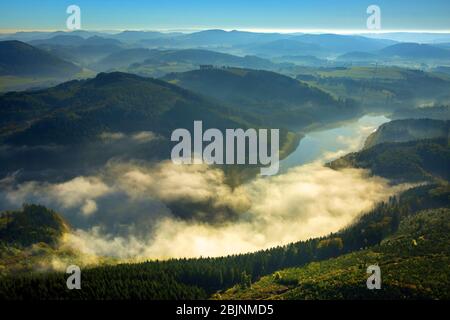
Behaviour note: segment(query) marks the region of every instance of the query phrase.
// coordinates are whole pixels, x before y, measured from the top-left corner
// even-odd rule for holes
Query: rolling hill
[[[162,63],[181,62],[185,62],[197,65],[207,65],[230,66],[245,66],[249,68],[264,68],[273,67],[273,63],[268,60],[253,56],[248,56],[240,57],[228,54],[206,50],[194,49],[188,49],[184,50],[152,51],[152,55],[150,57],[150,62],[155,61]]]
[[[359,51],[363,51],[368,53],[385,48],[396,43],[395,41],[380,39],[372,39],[360,36],[329,34],[303,34],[299,35],[290,35],[269,40],[256,42],[249,42],[234,46],[246,53],[273,57],[277,57],[285,55],[313,55],[317,57],[332,57],[350,52]]]
[[[48,39],[56,36],[63,35],[79,36],[83,38],[88,38],[94,36],[104,36],[105,34],[99,32],[82,30],[76,30],[72,31],[50,31],[52,32],[44,31],[21,31],[13,33],[5,34],[1,35],[0,38],[2,40],[16,40],[26,42],[37,40]]]
[[[426,119],[407,119],[403,120],[395,120],[382,125],[373,133],[367,138],[364,147],[366,149],[374,146],[374,145],[386,142],[406,142],[414,140],[431,139],[435,139],[439,138],[446,139],[450,139],[450,122],[446,121]]]
[[[92,67],[93,69],[101,71],[107,71],[111,69],[115,69],[119,68],[126,67],[134,63],[142,62],[150,57],[151,53],[151,50],[143,48],[135,48],[131,49],[127,49],[121,50],[117,52],[112,53],[94,64]]]
[[[410,43],[399,43],[385,48],[380,50],[380,54],[386,57],[397,57],[407,59],[442,59],[446,60],[450,59],[450,52],[447,50],[441,48],[426,44]]]
[[[119,33],[108,35],[109,37],[120,41],[126,43],[130,44],[142,42],[142,41],[155,39],[175,37],[181,35],[181,33],[163,33],[155,31],[142,31],[130,30],[126,30]]]
[[[273,63],[269,60],[253,56],[247,56],[241,57],[212,51],[197,49],[187,49],[183,50],[152,50],[150,57],[141,63],[135,63],[126,68],[127,72],[133,73],[145,76],[158,77],[162,77],[169,73],[178,72],[184,72],[193,70],[197,70],[199,66],[206,67],[218,66],[241,67],[257,69],[277,69],[278,65]]]
[[[170,37],[161,37],[154,39],[150,39],[140,42],[151,47],[182,48],[218,48],[222,47],[224,48],[243,45],[243,44],[265,42],[286,38],[289,36],[277,33],[262,33],[239,31],[237,30],[227,31],[219,29],[212,29],[210,30],[206,30],[185,34],[181,34]]]
[[[277,57],[285,55],[301,55],[326,56],[327,54],[326,50],[317,44],[305,43],[287,38],[289,39],[280,39],[268,42],[259,43],[253,44],[255,43],[240,46],[239,48],[244,51],[248,53],[264,56],[273,57]]]
[[[44,45],[42,44],[49,45],[53,45],[74,46],[84,44],[85,38],[82,37],[77,35],[72,35],[68,34],[70,35],[57,35],[51,38],[47,39],[40,39],[29,41],[29,44],[35,46]]]
[[[72,63],[62,60],[44,51],[22,42],[18,41],[2,41],[0,44],[0,75],[16,76],[55,77],[67,78],[81,71],[81,69]]]
[[[71,47],[85,45],[91,45],[100,46],[111,45],[120,46],[123,44],[119,40],[101,37],[99,36],[93,36],[86,38],[84,38],[78,35],[74,35],[68,34],[70,35],[57,35],[51,38],[47,39],[34,40],[29,42],[29,44],[34,46],[43,45],[52,45],[69,46]]]
[[[275,64],[268,60],[253,56],[240,57],[228,54],[206,50],[196,49],[174,50],[152,50],[140,48],[138,49],[128,49],[113,53],[92,66],[94,69],[104,71],[112,69],[125,69],[129,72],[136,73],[142,72],[144,68],[156,68],[162,66],[172,66],[183,65],[189,68],[189,70],[198,68],[199,65],[231,66],[253,68],[275,68]]]
[[[338,56],[337,59],[339,61],[353,62],[357,62],[366,61],[364,62],[371,61],[376,61],[380,58],[376,54],[368,52],[354,51]]]
[[[8,211],[0,213],[0,243],[15,245],[26,247],[36,243],[42,242],[51,245],[57,245],[63,234],[69,231],[68,225],[59,214],[42,206],[34,205],[24,205],[21,211]]]
[[[33,45],[65,60],[73,62],[84,67],[88,67],[92,64],[104,58],[113,53],[123,50],[123,44],[118,40],[96,36],[85,38],[74,35],[58,35],[49,39],[35,40],[29,43]]]
[[[59,144],[76,143],[86,141],[105,130],[126,132],[144,130],[150,130],[167,136],[174,128],[183,127],[190,127],[196,117],[210,123],[211,127],[223,128],[227,126],[235,128],[238,124],[220,113],[220,108],[201,97],[179,87],[160,80],[139,77],[134,75],[122,73],[102,73],[92,79],[71,81],[49,89],[33,92],[9,93],[0,97],[1,126],[4,139],[10,143],[31,145],[53,143]]]
[[[394,119],[423,119],[446,120],[450,120],[450,105],[444,105],[437,106],[417,108],[399,109],[394,112],[391,117]]]
[[[330,166],[335,169],[339,169],[349,167],[368,169],[375,175],[384,177],[396,182],[417,182],[446,180],[450,180],[450,171],[448,170],[450,161],[450,154],[448,138],[443,139],[423,140],[417,140],[406,142],[386,142],[358,152],[349,154],[341,158],[331,162]]]
[[[449,181],[450,177],[449,165],[450,161],[449,138],[449,121],[422,119],[393,120],[383,125],[368,137],[363,150],[345,156],[330,163],[330,167],[337,169],[352,167],[368,169],[375,175],[384,177],[396,182]]]
[[[324,34],[306,34],[302,35],[298,35],[289,39],[305,43],[318,45],[330,53],[337,54],[341,54],[356,51],[373,52],[371,51],[380,50],[388,46],[395,44],[395,41],[382,39],[371,39],[366,37],[353,35]]]
[[[320,90],[309,86],[292,78],[268,71],[231,68],[211,68],[167,75],[163,79],[216,100],[233,108],[240,111],[250,113],[263,124],[269,124],[273,126],[284,126],[292,128],[301,128],[322,122],[328,122],[354,116],[358,112],[358,108],[349,101],[339,101],[333,98],[328,94]]]
[[[386,113],[394,112],[397,109],[412,109],[418,107],[433,105],[446,105],[450,100],[450,79],[446,75],[414,69],[409,69],[392,66],[360,66],[325,68],[304,68],[301,76],[308,75],[315,77],[309,83],[322,89],[332,94],[337,97],[347,98],[355,100],[359,103],[368,111],[382,111]]]
[[[0,149],[1,176],[21,169],[21,179],[50,179],[61,176],[72,177],[103,166],[110,158],[135,159],[147,161],[169,159],[171,150],[174,144],[170,140],[171,132],[178,128],[192,129],[195,120],[202,120],[204,128],[216,128],[220,130],[231,128],[258,128],[259,124],[253,121],[253,117],[243,112],[237,112],[231,108],[209,100],[204,97],[161,80],[145,78],[130,74],[115,72],[117,73],[100,73],[94,79],[70,81],[49,89],[29,92],[12,92],[0,96],[0,143],[4,147]],[[280,157],[286,156],[297,146],[300,136],[281,128],[280,133]],[[131,138],[141,132],[155,138],[142,141]],[[241,166],[240,174],[236,179],[247,176],[242,173],[245,166]],[[113,139],[118,135],[119,139]]]

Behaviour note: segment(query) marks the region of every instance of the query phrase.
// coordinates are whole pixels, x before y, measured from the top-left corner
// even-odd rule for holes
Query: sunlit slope
[[[393,199],[388,203],[381,204],[344,230],[326,236],[253,253],[217,258],[186,259],[137,263],[126,263],[113,266],[99,266],[92,268],[83,268],[83,290],[67,290],[65,285],[67,275],[63,272],[37,273],[32,274],[16,273],[0,279],[0,297],[7,299],[159,299],[238,298],[335,298],[350,297],[354,294],[371,294],[381,298],[448,297],[448,242],[449,214],[448,209],[438,209],[428,210],[415,216],[417,212],[426,208],[441,208],[448,200],[448,191],[431,186],[415,188],[403,194],[398,202]],[[377,293],[367,293],[365,287],[365,267],[377,263],[382,266],[384,287],[390,289]],[[17,259],[22,257],[31,263],[43,260],[31,259],[27,250],[9,253],[3,257],[6,268],[16,267]],[[47,251],[47,265],[56,257],[66,256],[65,264],[79,263],[74,252],[56,251]],[[299,278],[306,282],[300,294],[295,291],[300,285]],[[418,283],[417,277],[426,274],[422,283]],[[292,295],[280,296],[284,292]],[[34,270],[30,265],[28,271]],[[296,269],[283,269],[301,267]]]
[[[421,212],[402,221],[398,231],[393,235],[383,240],[381,244],[372,248],[355,252],[322,262],[315,262],[300,268],[294,268],[282,270],[262,278],[248,288],[237,286],[215,297],[223,299],[378,299],[450,299],[450,209],[436,209]],[[368,290],[366,284],[367,277],[366,268],[371,265],[379,265],[381,269],[382,285],[381,290]]]
[[[25,205],[21,211],[8,211],[0,213],[0,242],[12,245],[19,245],[25,247],[35,243],[42,242],[53,245],[57,244],[64,233],[68,231],[69,227],[59,214],[42,206],[32,205]]]

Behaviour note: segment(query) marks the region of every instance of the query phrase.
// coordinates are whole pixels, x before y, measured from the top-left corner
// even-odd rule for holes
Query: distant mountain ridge
[[[128,67],[139,68],[140,66],[153,65],[157,65],[173,63],[177,64],[186,63],[197,66],[202,65],[229,66],[253,68],[272,68],[276,65],[268,60],[254,56],[246,56],[242,57],[224,53],[201,49],[160,50],[154,50],[142,48],[136,48],[132,49],[127,49],[113,53],[91,66],[96,70],[105,71],[113,69],[118,69]]]
[[[306,34],[304,35],[299,35],[289,39],[296,40],[305,43],[315,44],[334,53],[344,53],[358,50],[366,52],[369,52],[382,49],[397,42],[392,40],[376,39],[372,39],[357,35],[322,34]]]
[[[426,44],[410,43],[399,43],[385,48],[380,50],[380,54],[386,57],[414,58],[429,59],[450,59],[450,51],[434,46]]]
[[[72,35],[57,35],[51,38],[47,39],[33,40],[28,43],[34,46],[43,45],[54,45],[71,46],[92,45],[96,46],[111,45],[121,46],[123,44],[118,40],[109,38],[101,37],[96,35],[86,38],[84,38],[78,35]]]
[[[29,43],[52,54],[61,58],[62,59],[76,63],[85,67],[89,67],[93,63],[111,54],[122,50],[126,46],[118,40],[110,38],[106,38],[95,35],[90,37],[85,38],[78,35],[72,35],[58,35],[48,39],[30,41]]]

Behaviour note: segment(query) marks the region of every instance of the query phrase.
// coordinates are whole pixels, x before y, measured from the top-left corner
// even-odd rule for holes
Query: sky
[[[450,31],[450,0],[280,0],[260,0],[256,1],[238,0],[217,1],[213,0],[111,0],[39,0],[0,0],[0,32],[40,30],[62,30],[66,29],[67,7],[74,4],[81,8],[81,27],[85,30],[174,30],[183,31],[218,28],[229,30],[233,29],[255,31],[272,31],[287,32],[309,30],[344,30],[363,31],[366,27],[367,14],[366,10],[369,5],[378,5],[381,10],[382,31]]]

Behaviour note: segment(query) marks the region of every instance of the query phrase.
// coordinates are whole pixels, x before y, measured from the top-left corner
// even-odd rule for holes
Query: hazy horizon
[[[175,0],[170,2],[158,0],[149,2],[135,1],[108,1],[108,2],[80,0],[74,1],[43,0],[31,10],[27,9],[35,3],[28,0],[19,0],[0,4],[0,11],[9,13],[0,20],[0,30],[60,30],[65,28],[67,15],[66,10],[69,5],[76,5],[81,8],[82,28],[88,30],[122,30],[127,29],[178,30],[207,29],[274,30],[365,30],[368,15],[367,8],[371,5],[377,5],[381,10],[382,23],[381,30],[401,30],[414,32],[414,30],[450,30],[450,21],[446,13],[450,12],[450,2],[443,0],[434,1],[432,6],[425,0],[410,1],[402,0],[395,1],[381,0],[373,2],[350,0],[338,4],[323,0],[290,1],[286,0],[282,2],[270,0],[244,2],[235,0],[224,2],[213,2],[202,0],[190,2]]]
[[[169,33],[173,33],[177,32],[186,34],[204,31],[219,30],[229,32],[233,31],[257,33],[269,33],[292,34],[297,34],[301,33],[305,34],[340,34],[344,35],[367,34],[380,34],[403,33],[407,33],[411,34],[415,33],[430,34],[450,34],[450,29],[446,30],[404,30],[400,29],[396,30],[380,30],[354,29],[344,30],[346,29],[275,29],[253,28],[244,29],[236,28],[209,27],[207,28],[187,28],[175,29],[153,28],[148,29],[144,28],[133,29],[133,28],[116,29],[112,30],[100,29],[83,29],[71,31],[62,28],[60,29],[0,29],[0,34],[8,34],[32,32],[40,32],[44,33],[53,32],[67,32],[67,33],[84,31],[85,32],[94,32],[114,34],[126,31],[154,32]]]

